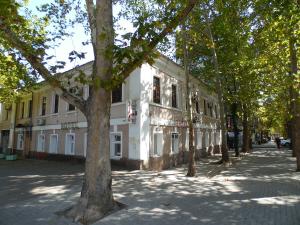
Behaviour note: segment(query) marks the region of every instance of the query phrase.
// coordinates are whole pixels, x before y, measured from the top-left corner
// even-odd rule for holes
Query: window
[[[28,117],[31,118],[32,116],[32,100],[29,100],[28,107]]]
[[[205,98],[203,102],[204,106],[204,115],[207,115],[207,104]]]
[[[65,146],[65,154],[68,155],[74,155],[75,153],[75,134],[71,133],[67,133],[66,135]]]
[[[42,97],[41,108],[41,114],[42,116],[46,114],[46,106],[47,98],[46,97]]]
[[[213,107],[212,103],[208,103],[208,107],[209,111],[211,117],[213,117]]]
[[[186,134],[185,147],[188,152],[189,150],[189,129],[187,129]]]
[[[68,109],[66,110],[70,111],[74,111],[75,110],[75,106],[72,104],[68,104]]]
[[[37,151],[41,152],[45,151],[45,136],[44,134],[40,134],[38,135],[37,146]]]
[[[177,86],[176,85],[172,85],[172,106],[173,108],[177,108]]]
[[[162,154],[163,144],[163,133],[154,133],[153,136],[153,153],[154,155],[158,155],[158,156]]]
[[[153,77],[153,102],[158,104],[162,103],[160,101],[160,78],[156,77]]]
[[[21,102],[20,107],[20,118],[23,119],[25,114],[25,102]]]
[[[202,147],[202,134],[200,130],[199,129],[196,133],[197,137],[196,135],[197,139],[197,143],[196,147],[197,149],[201,149]]]
[[[179,137],[178,133],[172,133],[171,136],[171,140],[172,138],[171,143],[171,153],[178,153],[179,147]]]
[[[217,105],[215,105],[215,118],[219,118],[218,117]]]
[[[198,99],[195,99],[195,103],[196,113],[198,113],[199,115],[200,111]]]
[[[55,94],[54,96],[53,94],[52,103],[52,113],[58,113],[59,103],[59,95]]]
[[[121,85],[113,90],[112,91],[112,103],[115,103],[122,102],[122,83]]]
[[[121,149],[122,145],[122,138],[121,133],[111,133],[110,139],[111,143],[111,153],[112,157],[121,157],[122,147]]]
[[[58,134],[51,134],[50,137],[50,141],[49,152],[52,153],[57,153],[58,149]]]
[[[23,150],[24,148],[24,137],[23,133],[19,133],[21,134],[18,134],[17,141],[17,149],[19,150]]]

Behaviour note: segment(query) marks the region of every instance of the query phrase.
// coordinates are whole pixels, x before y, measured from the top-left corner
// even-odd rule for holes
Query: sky
[[[61,43],[59,47],[54,47],[48,50],[47,53],[54,56],[53,61],[51,62],[58,61],[62,61],[66,62],[65,68],[58,72],[63,72],[71,69],[78,65],[81,65],[88,62],[94,60],[93,51],[91,44],[85,46],[81,44],[89,39],[88,35],[84,32],[84,28],[80,25],[76,25],[74,29],[72,27],[72,32],[74,32],[73,37],[68,37]],[[46,3],[53,2],[50,0],[46,0],[42,1],[38,0],[30,0],[28,3],[28,8],[34,12],[32,13],[38,13],[35,7]],[[134,28],[130,22],[123,19],[119,21],[118,25],[125,30],[121,33],[129,32],[133,32]],[[68,59],[70,51],[85,52],[85,59],[76,59],[72,62]],[[121,5],[116,5],[113,10],[115,16],[121,9]]]

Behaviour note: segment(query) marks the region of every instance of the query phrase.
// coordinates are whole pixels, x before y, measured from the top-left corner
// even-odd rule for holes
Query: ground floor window
[[[45,136],[44,134],[40,134],[38,135],[37,144],[37,151],[41,152],[45,151]]]
[[[185,146],[186,150],[189,151],[189,130],[187,129],[186,135]]]
[[[75,153],[75,134],[73,133],[68,133],[67,135],[66,133],[65,149],[65,154],[70,155],[74,155]]]
[[[163,145],[163,133],[154,133],[153,136],[153,154],[158,156],[162,155]]]
[[[171,153],[178,153],[179,147],[179,137],[178,133],[172,133],[171,136]]]
[[[120,133],[111,133],[110,137],[111,155],[113,157],[121,157],[122,153],[122,134]]]
[[[18,134],[17,141],[17,149],[19,150],[23,150],[24,148],[24,137],[23,133],[19,133],[21,134]]]
[[[58,134],[52,134],[50,135],[50,139],[49,152],[52,153],[57,153],[58,149]]]
[[[196,133],[197,137],[197,146],[196,144],[197,148],[197,149],[201,149],[202,147],[202,135],[201,131],[198,130]]]

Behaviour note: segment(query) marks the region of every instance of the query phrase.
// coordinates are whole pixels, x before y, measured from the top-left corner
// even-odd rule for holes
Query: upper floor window
[[[213,107],[212,103],[208,103],[208,107],[209,111],[211,117],[213,117]]]
[[[20,107],[20,118],[23,119],[25,114],[25,102],[21,102]]]
[[[177,86],[176,85],[172,85],[172,106],[173,108],[177,108],[178,107],[177,104]]]
[[[122,84],[120,85],[116,88],[113,90],[112,91],[112,103],[115,103],[122,102]]]
[[[75,110],[75,106],[72,104],[68,104],[68,111],[74,111]]]
[[[161,103],[160,98],[160,78],[157,77],[153,77],[153,102],[159,104]]]
[[[54,113],[58,113],[59,103],[59,95],[55,94],[53,97],[52,108],[52,112]]]
[[[28,117],[31,118],[32,116],[32,100],[29,100],[28,105]]]
[[[203,104],[204,102],[204,115],[207,115],[207,103],[205,99],[204,98]]]
[[[42,116],[46,114],[46,110],[47,98],[46,97],[42,97],[41,108],[41,114]]]
[[[199,115],[200,111],[200,110],[198,98],[195,98],[195,103],[196,113],[198,113]]]

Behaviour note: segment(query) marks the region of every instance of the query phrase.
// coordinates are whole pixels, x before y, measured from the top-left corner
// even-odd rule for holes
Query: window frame
[[[162,156],[163,154],[163,144],[164,146],[163,137],[163,133],[160,129],[159,131],[154,131],[152,137],[152,156],[157,157]],[[155,135],[157,135],[156,141],[157,140],[157,146],[155,146]],[[161,143],[158,142],[160,139],[161,141]],[[159,144],[161,145],[158,145]]]
[[[110,132],[110,154],[112,158],[122,158],[122,152],[123,148],[122,143],[123,141],[122,132],[115,131],[117,132]],[[120,155],[116,155],[115,152],[116,154],[115,144],[120,144]],[[120,141],[118,141],[112,140],[112,136],[115,135],[113,136],[118,135],[120,136]]]
[[[171,84],[171,104],[172,108],[174,108],[178,109],[178,104],[179,106],[178,101],[178,85],[176,84]],[[173,90],[174,91],[175,89],[175,95],[174,94]],[[175,96],[175,100],[173,97]]]
[[[179,151],[179,133],[177,132],[172,132],[171,135],[171,154],[177,154]],[[174,140],[175,140],[177,139],[177,143],[174,142]],[[177,136],[177,138],[175,138],[173,137]]]
[[[51,112],[54,114],[58,114],[59,112],[59,107],[60,97],[59,95],[55,93],[55,94],[52,95],[52,107]],[[56,99],[57,101],[57,105],[56,104]],[[56,110],[56,105],[57,107],[57,108]],[[56,98],[57,96],[57,99]]]
[[[17,149],[20,150],[24,150],[24,134],[22,133],[18,133],[17,140]],[[21,142],[22,144],[23,145],[20,144]],[[21,137],[23,138],[20,138]],[[21,140],[23,141],[20,141]]]
[[[153,91],[152,96],[152,102],[156,104],[161,104],[161,78],[157,76],[153,76],[153,80],[152,93]],[[156,88],[155,84],[156,86],[155,80],[159,81],[158,82],[158,88]]]
[[[45,152],[45,141],[46,143],[45,138],[45,134],[40,133],[39,135],[38,133],[37,142],[37,152]],[[42,137],[43,137],[42,141],[43,139],[43,146],[40,142],[41,139],[39,138]],[[39,148],[42,147],[44,148]]]
[[[76,138],[75,133],[66,133],[65,138],[65,155],[75,155],[76,147]],[[73,136],[74,138],[73,137],[73,142],[70,142],[71,144],[73,143],[74,149],[72,153],[71,151],[71,147],[70,149],[66,146],[68,146],[68,136]]]
[[[41,99],[41,100],[40,115],[43,116],[47,115],[46,114],[47,102],[47,97],[46,96],[42,96]]]
[[[56,154],[58,153],[59,140],[58,139],[58,134],[50,134],[50,135],[49,139],[50,137],[49,144],[49,153]],[[55,151],[51,151],[51,148],[53,144],[52,141],[52,137],[55,136],[56,136],[57,141],[56,145],[57,144],[56,146],[56,150]]]
[[[124,93],[123,88],[123,83],[118,87],[118,91],[120,88],[121,93],[120,91],[121,97],[122,98],[118,101],[113,101],[113,92],[117,90],[116,89],[111,91],[111,101],[112,105],[115,104],[122,103],[123,101],[123,95],[124,95],[123,91]]]

